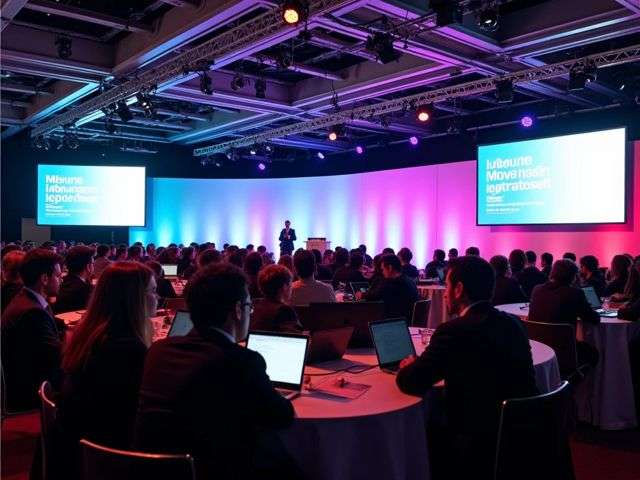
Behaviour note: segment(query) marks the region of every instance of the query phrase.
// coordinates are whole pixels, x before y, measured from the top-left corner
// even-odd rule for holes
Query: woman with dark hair
[[[291,297],[292,274],[287,268],[281,265],[269,265],[262,269],[258,276],[258,284],[265,298],[255,305],[254,312],[251,318],[251,329],[256,330],[285,332],[300,332],[301,328],[295,311],[289,304]]]
[[[173,298],[178,297],[172,284],[169,280],[165,278],[163,269],[161,264],[154,260],[148,260],[144,263],[153,272],[157,287],[156,288],[157,295],[160,299]]]
[[[78,440],[84,438],[109,447],[126,449],[130,446],[137,406],[138,394],[146,352],[151,342],[152,331],[149,318],[155,314],[157,304],[155,279],[150,269],[137,262],[118,262],[107,268],[100,277],[82,321],[76,328],[63,354],[62,363],[64,374],[59,400],[58,425],[62,440],[61,455],[66,457],[62,464],[66,467],[68,476],[77,473],[78,463]]]
[[[263,262],[262,255],[257,252],[251,252],[246,257],[244,261],[244,271],[248,278],[248,287],[251,298],[262,298],[263,296],[258,284],[258,275],[263,266]]]
[[[191,267],[194,261],[194,247],[186,247],[182,249],[180,258],[177,265],[177,270],[178,276],[183,276],[184,272]]]
[[[527,259],[524,251],[520,249],[515,249],[511,251],[509,256],[508,261],[511,272],[512,277],[516,277],[526,266]]]
[[[632,266],[632,262],[626,255],[615,255],[611,261],[610,272],[611,277],[603,292],[603,296],[609,297],[615,294],[623,294],[629,277],[630,270]]]

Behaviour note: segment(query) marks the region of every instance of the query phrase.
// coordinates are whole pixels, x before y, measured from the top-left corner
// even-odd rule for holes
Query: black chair
[[[411,326],[418,327],[428,327],[428,318],[430,307],[431,300],[419,300],[415,302],[412,315]]]
[[[187,454],[155,454],[132,451],[127,451],[110,448],[93,443],[85,439],[81,439],[80,444],[82,455],[82,478],[86,480],[141,480],[145,479],[162,480],[195,480],[195,468],[193,458]]]
[[[54,430],[57,414],[57,407],[53,399],[53,390],[49,381],[44,381],[39,390],[39,395],[41,402],[40,416],[41,424],[41,444],[40,442],[41,454],[42,479],[46,480],[53,477],[50,473],[53,467],[53,453],[55,445]]]
[[[307,324],[302,324],[304,329],[312,331],[339,327],[349,325],[354,326],[354,331],[349,344],[350,347],[362,347],[369,348],[373,346],[369,328],[369,323],[373,321],[384,319],[384,306],[383,302],[333,302],[331,303],[311,303],[309,306],[310,312]]]
[[[310,309],[308,305],[294,305],[293,307],[296,312],[298,319],[299,323],[302,325],[306,325],[309,323],[310,313]]]
[[[494,473],[494,480],[541,480],[575,480],[569,444],[569,432],[571,400],[571,390],[568,382],[564,381],[557,389],[545,394],[523,398],[504,400],[502,404],[498,433]]]

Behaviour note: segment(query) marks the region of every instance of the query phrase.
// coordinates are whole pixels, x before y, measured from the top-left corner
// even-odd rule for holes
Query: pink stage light
[[[364,151],[363,147],[358,145],[359,146],[356,146],[355,150],[357,154],[362,154]]]
[[[264,171],[266,169],[266,165],[262,162],[258,163],[258,168],[260,171]]]
[[[414,146],[416,146],[417,145],[419,141],[417,137],[415,136],[411,136],[409,139],[410,144]]]
[[[528,115],[526,115],[522,117],[520,121],[521,125],[526,128],[529,128],[534,125],[533,124],[534,122],[532,117]]]

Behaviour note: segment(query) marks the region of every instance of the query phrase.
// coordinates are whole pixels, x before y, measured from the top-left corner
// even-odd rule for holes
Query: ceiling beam
[[[209,122],[211,119],[207,116],[202,115],[193,113],[176,111],[164,108],[156,108],[156,113],[160,115],[164,115],[172,117],[188,119],[203,122]],[[132,105],[128,107],[132,111],[138,113],[145,113],[143,108]]]
[[[13,100],[4,97],[0,99],[0,103],[3,105],[6,105],[19,108],[25,108],[30,106],[31,104],[28,102]]]
[[[616,0],[619,4],[636,14],[640,14],[640,2],[637,1],[639,0]]]
[[[360,42],[354,45],[337,39],[319,31],[311,31],[311,38],[308,42],[310,44],[334,50],[338,53],[344,53],[360,57],[373,62],[378,62],[376,55],[364,49],[364,45]]]
[[[330,80],[341,81],[345,78],[343,74],[339,73],[335,73],[325,69],[320,68],[299,63],[292,62],[292,64],[287,67],[286,70],[305,74]],[[249,56],[242,59],[257,63],[267,65],[272,67],[281,68],[275,58],[264,56],[257,57],[253,56]]]
[[[4,81],[0,85],[1,89],[6,91],[30,95],[52,95],[51,91],[47,89],[39,89],[36,87]]]
[[[1,21],[0,32],[3,32],[6,27],[10,24],[13,19],[26,4],[27,4],[28,0],[3,0],[0,7],[1,13]]]

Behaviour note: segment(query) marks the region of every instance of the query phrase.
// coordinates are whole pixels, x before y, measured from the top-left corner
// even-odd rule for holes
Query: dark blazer
[[[293,422],[294,411],[291,403],[275,392],[267,375],[265,361],[259,354],[237,345],[215,330],[200,333],[195,329],[185,336],[168,338],[154,343],[147,354],[140,393],[134,440],[134,448],[154,452],[188,452],[195,457],[198,478],[226,479],[233,478],[261,478],[255,475],[255,458],[262,453],[257,444],[261,430],[285,428]]]
[[[587,286],[593,287],[598,297],[603,297],[605,294],[606,286],[606,282],[602,274],[598,272],[592,275],[589,279],[586,279],[581,282],[581,287],[589,287]]]
[[[22,283],[16,282],[7,282],[2,284],[0,295],[1,308],[0,312],[4,312],[4,311],[14,297],[21,291],[22,287]]]
[[[255,305],[253,313],[251,317],[251,329],[255,330],[298,333],[302,330],[297,317],[296,311],[289,305],[271,300],[272,299],[264,298]]]
[[[523,291],[518,281],[510,277],[498,276],[496,279],[494,295],[492,302],[493,305],[498,305],[514,303],[519,303],[528,301],[528,298]]]
[[[417,268],[413,265],[409,264],[402,266],[402,273],[408,277],[412,279],[416,279],[419,277],[419,273]]]
[[[92,285],[88,282],[83,281],[81,278],[73,274],[68,274],[63,280],[53,308],[55,313],[61,313],[78,310],[86,309],[89,299],[93,289]]]
[[[425,278],[434,278],[439,277],[438,270],[445,270],[447,266],[447,262],[443,261],[439,261],[433,260],[428,263],[425,268]]]
[[[528,318],[531,321],[551,323],[564,323],[571,324],[575,326],[578,318],[586,322],[596,324],[600,322],[600,316],[590,306],[583,291],[579,288],[571,286],[562,286],[553,281],[549,281],[544,284],[536,286],[532,292]]]
[[[348,266],[343,266],[334,273],[332,281],[332,285],[335,291],[337,289],[340,283],[344,283],[348,287],[350,282],[367,282],[368,280],[364,277],[362,273],[359,269],[355,269]]]
[[[414,304],[418,299],[418,295],[416,283],[403,274],[395,278],[384,278],[371,285],[370,289],[362,297],[368,301],[383,301],[384,307],[385,318],[404,317],[410,322],[412,318]]]
[[[280,249],[283,254],[291,254],[294,249],[294,244],[293,242],[297,240],[296,234],[294,229],[290,228],[289,231],[289,239],[286,239],[286,229],[282,229],[279,238],[280,245]]]
[[[39,407],[38,389],[44,380],[59,381],[60,370],[61,342],[55,320],[40,304],[35,296],[29,290],[23,289],[15,297],[2,315],[1,326],[1,336],[2,364],[6,383],[7,405],[10,410],[25,410]]]
[[[529,266],[518,272],[515,276],[516,280],[518,281],[527,299],[529,299],[532,291],[535,286],[541,284],[545,283],[547,279],[543,273],[534,266]]]

